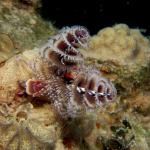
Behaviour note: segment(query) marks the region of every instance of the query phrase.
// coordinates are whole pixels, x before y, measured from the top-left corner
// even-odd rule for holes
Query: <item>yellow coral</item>
[[[93,57],[99,59],[103,61],[108,60],[116,60],[124,64],[136,62],[139,63],[145,61],[149,59],[148,54],[150,54],[150,50],[149,45],[150,44],[148,39],[141,34],[140,30],[136,29],[130,29],[127,25],[123,24],[118,24],[120,25],[116,25],[113,27],[108,27],[103,29],[99,31],[97,35],[93,36],[91,40],[91,46],[88,53],[85,51],[83,51],[83,54],[88,57]]]

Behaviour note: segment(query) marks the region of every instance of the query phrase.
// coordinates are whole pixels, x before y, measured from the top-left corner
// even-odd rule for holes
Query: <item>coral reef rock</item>
[[[111,103],[116,101],[117,92],[113,84],[101,75],[99,71],[84,64],[84,58],[79,49],[88,47],[90,36],[86,28],[79,26],[65,27],[55,35],[51,37],[47,42],[38,48],[31,50],[25,51],[12,57],[1,66],[0,71],[0,89],[1,119],[0,124],[1,132],[1,146],[5,149],[25,149],[25,147],[32,149],[57,149],[58,145],[57,143],[60,139],[65,140],[69,138],[78,143],[79,147],[81,147],[79,137],[84,141],[84,137],[91,133],[94,126],[94,121],[92,118],[92,114],[97,113]],[[5,132],[7,132],[7,137],[5,140]],[[13,133],[11,131],[13,127]]]
[[[118,24],[120,25],[116,25],[113,27],[108,27],[103,29],[99,31],[97,35],[93,36],[91,42],[91,46],[88,53],[87,54],[85,50],[85,54],[89,55],[95,58],[101,59],[102,61],[109,60],[117,61],[120,63],[127,64],[131,63],[132,64],[137,63],[139,64],[146,61],[150,58],[150,47],[149,49],[150,44],[149,39],[145,37],[141,34],[140,30],[136,29],[130,29],[127,25],[123,24]]]
[[[127,25],[121,24],[105,28],[99,31],[97,35],[90,37],[89,33],[85,27],[80,26],[66,27],[58,31],[49,23],[42,20],[35,10],[39,7],[39,1],[27,0],[2,0],[0,3],[0,150],[84,150],[149,150],[150,148],[150,93],[149,95],[150,87],[150,42],[148,38],[142,35],[139,29],[130,29]],[[49,37],[49,41],[45,42]]]
[[[36,9],[37,4],[38,5],[39,1],[21,0],[22,1],[14,0],[1,0],[0,3],[0,63],[3,62],[12,56],[13,54],[18,53],[22,51],[31,49],[36,46],[40,44],[41,44],[42,41],[47,39],[48,37],[56,32],[56,30],[52,25],[51,23],[44,22],[41,17],[37,14]],[[29,6],[30,8],[29,9],[22,7],[23,6]],[[28,3],[34,3],[31,8],[29,4]]]

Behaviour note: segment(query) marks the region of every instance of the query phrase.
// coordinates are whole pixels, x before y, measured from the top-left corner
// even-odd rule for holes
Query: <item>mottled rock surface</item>
[[[52,24],[48,22],[44,22],[41,17],[37,14],[36,9],[38,6],[39,2],[37,1],[28,0],[22,1],[15,0],[13,1],[9,0],[7,1],[3,0],[1,1],[0,2],[0,63],[6,60],[14,54],[17,53],[22,52],[22,51],[31,49],[40,44],[41,44],[42,40],[46,40],[50,35],[54,34],[56,30],[55,29],[52,25]]]
[[[90,50],[80,50],[86,58],[86,64],[93,65],[101,71],[103,75],[111,80],[115,84],[118,93],[117,102],[109,105],[101,109],[94,113],[90,113],[75,119],[61,120],[61,118],[57,117],[50,104],[48,103],[39,103],[31,101],[30,97],[26,96],[18,85],[18,81],[27,79],[33,76],[33,71],[30,70],[28,62],[37,56],[37,50],[40,44],[44,42],[48,37],[56,32],[56,29],[49,23],[42,20],[35,10],[39,6],[39,2],[30,0],[16,1],[9,0],[0,2],[0,81],[0,149],[5,150],[6,148],[12,150],[18,149],[23,150],[33,149],[38,150],[45,149],[68,150],[80,150],[84,149],[89,150],[115,150],[150,150],[150,97],[150,42],[148,38],[144,37],[139,29],[131,29],[126,25],[117,25],[113,27],[108,27],[99,31],[98,34],[91,38]]]

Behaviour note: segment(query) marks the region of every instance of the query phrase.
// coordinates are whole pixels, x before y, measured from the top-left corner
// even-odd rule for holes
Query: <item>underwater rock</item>
[[[134,65],[134,64],[138,63],[138,64],[146,62],[150,57],[150,47],[149,49],[150,44],[149,39],[145,37],[141,34],[140,30],[136,29],[130,29],[127,25],[123,24],[119,24],[112,27],[107,27],[99,31],[98,34],[92,37],[90,46],[88,53],[86,51],[82,51],[85,56],[90,56],[96,59],[98,59],[102,61],[112,61],[117,62],[121,64],[129,65],[130,64]]]
[[[10,38],[9,35],[2,33],[0,35],[0,63],[1,63],[8,59],[12,56],[14,55],[15,51],[14,43],[13,42]]]
[[[37,14],[36,9],[37,5],[39,5],[39,1],[25,0],[9,0],[7,1],[4,0],[0,1],[0,40],[1,38],[0,46],[0,63],[6,60],[11,56],[12,56],[12,51],[13,52],[17,53],[21,52],[25,50],[29,50],[35,47],[35,46],[39,46],[44,39],[45,41],[48,37],[56,32],[56,30],[52,25],[51,23],[47,23],[43,21],[41,17]],[[28,4],[29,3],[33,3],[33,5],[32,6],[28,6]],[[9,51],[13,50],[9,53],[7,53],[9,47]],[[27,9],[27,7],[29,7],[29,9]],[[25,3],[27,4],[22,4]],[[26,7],[25,9],[24,6]]]
[[[81,26],[75,26],[64,28],[57,34],[53,36],[42,46],[33,50],[29,50],[14,56],[7,61],[5,63],[0,69],[0,101],[1,105],[6,107],[6,110],[1,112],[1,128],[7,128],[8,136],[7,142],[2,136],[1,141],[4,149],[24,149],[24,145],[28,146],[32,149],[42,149],[48,149],[51,147],[55,148],[59,137],[53,134],[54,125],[60,119],[63,123],[68,124],[68,119],[75,120],[81,118],[87,114],[91,114],[105,106],[105,105],[115,101],[117,92],[115,88],[111,82],[100,75],[100,72],[84,65],[83,57],[79,50],[80,47],[87,48],[89,39],[90,37],[87,29]],[[81,131],[83,131],[79,134],[75,133],[77,137],[72,139],[78,139],[79,135],[83,139],[88,133],[92,131],[93,123],[83,120],[78,125],[73,122],[73,126]],[[54,114],[55,117],[50,118],[50,120],[56,120],[51,127],[51,123],[47,123],[43,124],[49,117],[48,115]],[[68,137],[73,133],[74,128],[68,126]],[[9,136],[9,127],[16,131]],[[40,117],[40,113],[36,112],[39,108],[45,115]],[[35,138],[37,144],[30,143],[29,140],[34,141]],[[26,104],[31,105],[31,110],[28,110]],[[90,124],[91,128],[87,131],[86,129]],[[46,105],[49,109],[44,109]],[[41,131],[38,131],[38,125]],[[35,147],[31,148],[33,144]]]
[[[0,142],[2,146],[3,144],[3,149],[32,149],[54,149],[55,147],[56,139],[58,138],[57,134],[60,132],[55,129],[54,123],[51,127],[53,115],[51,112],[51,108],[49,106],[45,106],[41,108],[33,108],[33,105],[30,103],[24,103],[19,106],[15,108],[11,108],[5,104],[1,104],[0,127],[0,131],[1,133],[0,138]]]
[[[108,128],[107,129],[101,129],[105,123],[106,128],[113,123],[118,124],[120,119],[124,118],[123,116],[127,117],[132,123],[133,128],[132,129],[134,133],[135,139],[133,143],[130,148],[126,145],[128,150],[129,148],[134,150],[141,149],[146,149],[148,150],[150,146],[149,142],[150,136],[149,123],[149,102],[150,98],[149,91],[150,87],[149,83],[150,76],[149,69],[150,65],[149,58],[150,50],[149,39],[143,36],[140,32],[140,30],[135,29],[131,29],[126,25],[119,24],[112,27],[104,28],[96,35],[91,40],[91,47],[88,51],[82,50],[86,57],[85,61],[88,65],[93,64],[100,70],[103,75],[108,78],[115,83],[117,89],[118,97],[118,104],[106,109],[101,117],[98,117],[98,121],[102,120],[103,123],[98,122],[96,127],[88,138],[86,138],[87,143],[90,145],[91,149],[97,149],[94,143],[96,140],[96,136],[98,132],[101,134],[99,135],[105,138],[97,145],[101,149],[105,149],[107,144],[111,141],[111,135]],[[113,149],[110,144],[107,149]],[[93,48],[96,51],[93,54]],[[107,114],[112,114],[112,117]],[[142,146],[138,143],[143,143]],[[96,131],[98,126],[98,130],[102,131]],[[107,133],[103,132],[107,130]],[[116,138],[114,142],[117,142]],[[113,110],[113,113],[110,112]],[[102,141],[105,141],[104,144]],[[102,119],[103,117],[106,119]]]
[[[51,149],[60,150],[78,150],[82,149],[91,150],[119,149],[142,150],[149,150],[150,146],[150,130],[149,103],[150,97],[149,93],[150,87],[150,66],[149,60],[150,52],[149,39],[143,36],[139,29],[131,29],[126,25],[121,24],[105,28],[99,31],[97,35],[90,37],[86,28],[78,26],[64,28],[56,33],[56,30],[51,23],[44,22],[38,15],[35,10],[39,6],[39,1],[25,0],[8,0],[6,1],[0,1],[0,88],[0,149],[4,150],[8,149],[13,150],[19,149],[24,150],[30,149],[41,150],[47,150]],[[49,40],[45,43],[45,40],[50,36]],[[116,95],[116,88],[117,90],[117,98]],[[115,101],[115,103],[110,102]]]

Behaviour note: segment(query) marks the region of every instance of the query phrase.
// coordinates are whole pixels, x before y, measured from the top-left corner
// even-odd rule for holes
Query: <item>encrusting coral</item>
[[[150,61],[149,63],[150,50],[149,39],[141,34],[141,30],[137,29],[132,29],[124,24],[119,24],[112,27],[107,27],[99,31],[97,35],[90,37],[86,28],[78,26],[66,27],[56,33],[56,28],[53,27],[51,23],[44,21],[35,11],[39,5],[39,1],[27,0],[20,1],[16,0],[1,0],[0,5],[0,99],[0,149],[5,150],[7,149],[14,150],[18,149],[25,150],[33,149],[38,150],[47,150],[51,149],[60,150],[103,150],[107,149],[110,150],[114,149],[121,150],[149,150],[150,144],[150,119],[149,114],[150,102],[149,104],[150,97],[149,93],[150,87]],[[46,43],[44,42],[50,35],[50,39]],[[117,90],[117,98],[115,88],[114,83]],[[115,103],[109,103],[115,100]]]
[[[0,63],[4,62],[17,53],[22,52],[25,50],[33,49],[34,47],[38,47],[41,43],[43,41],[47,39],[48,37],[56,32],[56,30],[52,25],[51,23],[45,22],[42,19],[37,13],[36,10],[40,3],[39,0],[10,0],[1,0],[0,3]]]
[[[38,49],[23,52],[23,53],[15,56],[5,63],[3,67],[1,67],[0,72],[0,79],[1,77],[0,85],[1,89],[0,94],[0,99],[2,106],[6,106],[8,114],[2,111],[2,118],[1,125],[3,128],[10,127],[18,128],[14,134],[10,137],[9,137],[7,142],[3,144],[4,148],[8,148],[11,147],[11,149],[17,147],[21,150],[24,146],[22,143],[24,138],[36,139],[40,143],[43,143],[42,148],[46,148],[55,147],[55,141],[57,136],[48,137],[54,133],[48,134],[48,132],[53,132],[53,128],[46,129],[48,135],[44,141],[43,134],[35,135],[33,128],[29,125],[34,126],[32,121],[36,120],[37,124],[36,126],[41,126],[42,123],[40,118],[34,119],[32,112],[34,105],[41,103],[40,105],[46,104],[50,105],[55,115],[62,119],[77,118],[84,115],[84,113],[93,111],[97,109],[107,103],[116,101],[116,90],[112,83],[100,75],[99,71],[95,69],[85,66],[84,63],[82,54],[79,52],[79,48],[88,48],[88,42],[90,37],[87,29],[81,26],[74,26],[72,27],[63,28],[58,34],[51,37],[48,42]],[[24,104],[25,103],[31,106],[29,110]],[[27,134],[27,137],[21,136],[21,134]],[[21,108],[22,104],[25,109]],[[9,120],[10,115],[12,119]],[[36,143],[35,145],[35,146],[37,150]]]
[[[139,65],[144,63],[149,60],[150,56],[149,52],[149,48],[150,42],[149,44],[149,39],[143,36],[140,31],[139,29],[132,29],[127,26],[128,25],[122,24],[118,24],[112,27],[107,27],[99,31],[98,34],[94,35],[91,40],[90,42],[90,46],[88,54],[87,55],[86,51],[82,51],[85,56],[90,56],[96,59],[100,59],[102,61],[106,61],[108,60],[116,62],[114,61],[116,61],[120,63],[120,64],[131,65],[129,66],[137,64]]]
[[[113,84],[102,75],[108,75],[106,76],[113,80],[115,69],[120,69],[115,63],[110,61],[100,64],[100,68],[101,72],[95,68],[87,66],[84,62],[84,58],[79,50],[88,49],[90,37],[87,29],[81,26],[74,26],[72,27],[63,28],[55,35],[50,37],[48,41],[40,47],[33,50],[29,50],[14,56],[4,63],[0,69],[0,99],[1,103],[0,108],[0,143],[1,149],[33,149],[37,150],[44,149],[50,149],[63,150],[71,148],[74,149],[93,149],[95,150],[108,148],[110,149],[114,148],[114,142],[116,146],[115,148],[130,149],[136,150],[140,148],[142,150],[148,150],[147,140],[149,140],[149,132],[145,133],[145,131],[134,116],[133,113],[139,113],[145,117],[140,119],[143,123],[149,120],[147,116],[149,106],[148,95],[130,97],[130,95],[125,95],[130,86],[125,86],[121,87],[124,82],[127,81],[129,74],[125,74],[124,68],[122,66],[123,75],[117,74],[119,76],[115,82],[116,82],[118,93],[118,99],[116,96],[116,90]],[[127,119],[129,119],[128,124],[132,127],[129,129],[120,123]],[[113,70],[105,72],[103,67],[108,64]],[[141,92],[140,89],[136,89],[133,85],[132,95]],[[145,73],[145,78],[138,80],[143,83],[149,80],[147,75]],[[121,77],[126,75],[125,81]],[[147,129],[149,129],[147,125],[142,125]],[[115,101],[116,99],[118,103],[109,103]],[[120,87],[119,86],[120,80],[122,80]],[[79,34],[74,35],[75,31]],[[99,67],[97,63],[96,65],[97,69]],[[144,102],[140,100],[144,98]],[[136,79],[136,77],[130,84]],[[144,91],[146,92],[146,87]]]

